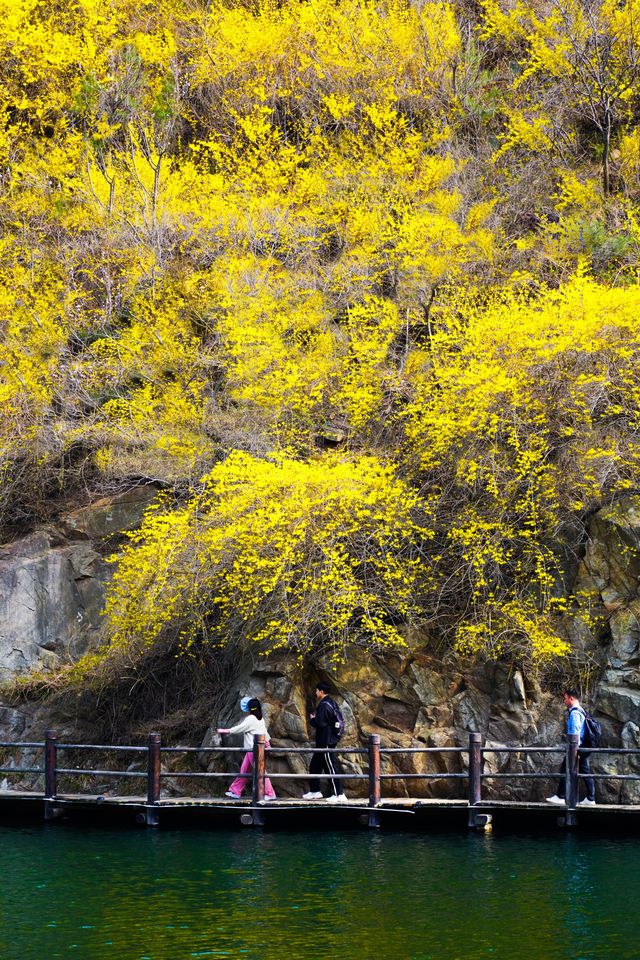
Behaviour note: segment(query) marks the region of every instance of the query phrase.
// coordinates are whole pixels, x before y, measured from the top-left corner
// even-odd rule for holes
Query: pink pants
[[[238,777],[230,784],[229,791],[239,796],[241,796],[246,786],[252,782],[249,778]],[[253,753],[248,751],[245,755],[241,765],[240,774],[246,774],[253,770]],[[276,794],[268,777],[265,777],[264,790],[266,797],[275,798]]]

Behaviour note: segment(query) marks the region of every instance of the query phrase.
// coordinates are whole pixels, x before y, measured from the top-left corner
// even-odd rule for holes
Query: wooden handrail
[[[369,804],[370,810],[368,814],[368,823],[369,827],[375,828],[379,826],[379,817],[376,808],[381,801],[381,759],[380,736],[375,734],[369,735],[368,754]]]
[[[566,746],[483,746],[480,733],[470,733],[467,747],[383,747],[377,734],[369,736],[367,748],[337,747],[327,749],[336,754],[367,756],[366,770],[358,773],[350,772],[333,775],[339,781],[360,780],[369,782],[366,821],[372,828],[379,825],[379,806],[382,800],[383,781],[415,782],[468,780],[469,823],[473,826],[482,815],[478,808],[483,803],[482,782],[488,780],[556,780],[557,772],[483,771],[485,755],[518,754],[523,756],[565,754],[565,789],[567,824],[575,823],[579,781],[589,776],[600,781],[640,782],[640,775],[622,772],[581,774],[578,769],[578,738],[574,735],[568,736]],[[149,734],[147,745],[61,743],[56,732],[48,729],[43,742],[11,742],[0,747],[44,751],[43,766],[0,767],[3,776],[44,775],[45,817],[57,816],[58,777],[86,777],[147,779],[146,823],[157,823],[163,780],[179,779],[227,780],[230,773],[217,771],[162,771],[162,755],[193,754],[223,755],[247,752],[241,747],[163,747],[159,733]],[[468,756],[468,769],[461,772],[453,771],[382,773],[383,757],[434,754]],[[144,754],[147,761],[145,770],[91,768],[59,765],[58,752],[67,750]],[[260,809],[264,800],[267,756],[264,735],[254,738],[252,773],[235,775],[250,781],[252,785],[252,804],[256,811],[253,823],[264,822]],[[640,758],[640,749],[608,747],[588,748],[590,756],[601,754]],[[274,747],[268,752],[270,757],[309,754],[318,748],[310,747]],[[271,779],[282,781],[308,780],[308,773],[274,772],[269,774]]]

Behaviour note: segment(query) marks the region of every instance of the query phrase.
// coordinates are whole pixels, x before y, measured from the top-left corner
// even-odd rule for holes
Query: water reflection
[[[36,831],[0,830],[5,871],[1,890],[0,957],[4,960],[51,960],[76,957],[86,960],[177,960],[194,957],[282,958],[343,957],[347,960],[484,960],[530,960],[638,960],[634,912],[640,889],[636,867],[640,843],[589,842],[573,836],[544,839],[502,838],[489,835],[438,836],[355,833],[326,834],[162,832],[82,832],[57,825]]]

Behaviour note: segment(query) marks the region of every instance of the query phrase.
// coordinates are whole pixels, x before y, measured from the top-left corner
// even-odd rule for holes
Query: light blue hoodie
[[[579,705],[575,705],[570,709],[567,720],[567,734],[579,734],[579,744],[582,745],[585,717],[585,710]]]

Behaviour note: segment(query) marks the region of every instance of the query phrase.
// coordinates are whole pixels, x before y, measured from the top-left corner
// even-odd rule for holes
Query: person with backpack
[[[567,688],[564,692],[564,703],[568,710],[567,723],[567,735],[575,734],[579,735],[578,772],[585,775],[586,796],[577,806],[595,806],[595,784],[593,779],[590,775],[589,758],[588,750],[582,748],[598,747],[600,732],[600,725],[580,704],[578,692],[573,688]],[[565,805],[565,784],[566,758],[561,767],[557,791],[553,796],[546,798],[548,803]]]
[[[231,728],[218,728],[217,733],[221,735],[234,734],[243,734],[243,745],[246,752],[241,764],[239,776],[230,785],[224,796],[234,799],[241,799],[244,788],[252,782],[248,776],[253,768],[253,755],[254,735],[259,734],[264,735],[266,748],[270,748],[270,741],[269,736],[262,713],[262,706],[259,700],[255,698],[243,697],[240,704],[242,712],[248,714],[246,718]],[[269,777],[265,777],[264,786],[264,794],[265,800],[272,800],[277,798]]]
[[[331,751],[337,744],[344,730],[344,720],[336,703],[329,695],[330,687],[328,683],[322,681],[317,684],[315,692],[317,703],[316,711],[310,715],[310,721],[315,730],[316,751],[313,753],[310,764],[310,790],[302,796],[304,800],[316,800],[323,799],[320,780],[324,774],[333,793],[326,798],[328,803],[341,803],[347,800],[343,791],[342,780],[336,778],[343,774],[343,769],[337,756]]]

